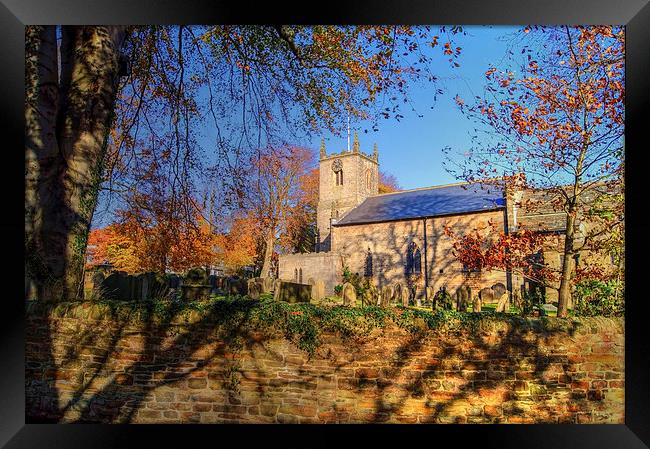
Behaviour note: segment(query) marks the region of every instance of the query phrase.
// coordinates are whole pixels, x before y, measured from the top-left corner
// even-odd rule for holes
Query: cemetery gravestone
[[[304,302],[310,302],[311,296],[311,286],[309,285],[283,281],[276,282],[276,289],[274,293],[274,300],[283,301],[291,303]]]
[[[402,303],[403,291],[402,285],[400,283],[396,283],[393,289],[394,293],[393,295],[393,299],[396,304],[400,304]]]
[[[509,295],[507,291],[500,296],[496,308],[496,312],[501,312],[505,313],[509,311]]]
[[[473,300],[473,312],[481,312],[482,308],[482,303],[481,299],[479,295],[477,295]]]
[[[490,304],[494,302],[494,291],[490,288],[484,288],[479,291],[479,296],[482,304]]]
[[[496,298],[501,298],[501,297],[506,291],[507,290],[504,284],[500,283],[496,283],[490,288],[493,290],[495,299]]]
[[[393,290],[391,286],[387,285],[382,288],[381,303],[381,307],[387,307],[389,306],[393,296]]]
[[[356,305],[356,292],[354,286],[350,283],[345,283],[342,290],[343,300],[343,305],[348,306],[352,306]]]

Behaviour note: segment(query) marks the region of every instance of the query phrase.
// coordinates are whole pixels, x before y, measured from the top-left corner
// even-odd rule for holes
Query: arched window
[[[298,279],[298,270],[296,269],[294,269],[294,281],[296,281],[297,283]]]
[[[414,265],[413,263],[414,270],[413,270],[415,274],[420,274],[421,272],[421,254],[419,248],[415,250],[414,257]]]
[[[366,187],[369,191],[372,187],[372,177],[371,170],[369,169],[367,170],[366,171]]]
[[[367,277],[372,277],[373,275],[373,270],[372,253],[368,247],[368,251],[366,255],[365,264],[364,275]]]
[[[415,274],[421,274],[421,253],[415,242],[411,242],[408,247],[407,251],[406,264],[406,275]]]
[[[298,283],[302,284],[302,280],[303,278],[302,274],[302,270],[300,267],[299,272],[299,278]]]

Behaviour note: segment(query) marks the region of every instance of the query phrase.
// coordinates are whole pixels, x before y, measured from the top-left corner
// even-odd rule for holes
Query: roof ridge
[[[473,184],[465,181],[463,182],[452,183],[433,186],[426,187],[422,187],[391,192],[382,193],[370,196],[371,197],[377,197],[390,195],[409,192],[435,189],[439,188],[456,186]],[[474,184],[479,184],[479,182],[475,182]]]

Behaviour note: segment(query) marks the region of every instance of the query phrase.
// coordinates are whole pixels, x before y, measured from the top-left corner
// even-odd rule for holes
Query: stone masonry
[[[390,326],[361,340],[350,341],[334,334],[321,335],[321,343],[312,357],[282,337],[269,338],[253,333],[241,333],[238,345],[232,346],[211,335],[215,324],[198,315],[187,323],[165,326],[104,316],[90,306],[77,306],[52,315],[28,315],[26,333],[26,421],[127,423],[611,423],[624,423],[624,336],[622,319],[588,318],[569,320],[532,321],[530,325],[503,324],[476,333],[433,331],[415,334]]]

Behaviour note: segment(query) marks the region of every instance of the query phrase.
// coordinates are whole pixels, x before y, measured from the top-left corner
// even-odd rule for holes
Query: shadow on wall
[[[486,224],[489,219],[502,219],[502,211],[492,213],[427,219],[426,228],[427,239],[425,243],[424,234],[425,228],[422,220],[402,221],[352,226],[340,226],[336,232],[336,250],[342,254],[351,271],[363,275],[369,249],[372,255],[373,267],[373,277],[379,288],[397,283],[415,286],[420,293],[425,287],[425,272],[428,279],[427,283],[435,292],[444,286],[452,296],[460,285],[469,284],[476,293],[483,287],[490,287],[497,282],[506,283],[506,275],[502,272],[470,273],[461,271],[462,267],[452,252],[451,239],[443,233],[443,225],[449,223],[458,235],[469,234],[480,223]],[[422,252],[421,274],[412,280],[407,276],[408,250],[412,242]]]
[[[311,358],[281,334],[261,332],[250,319],[255,303],[249,300],[230,303],[237,313],[226,313],[223,305],[216,304],[204,311],[181,316],[173,310],[146,310],[134,322],[120,309],[60,305],[50,314],[32,311],[28,314],[26,373],[26,421],[130,423],[135,422],[569,422],[623,422],[622,354],[612,330],[607,338],[591,334],[591,323],[581,327],[577,321],[556,325],[544,320],[505,319],[510,325],[469,332],[436,333],[416,325],[410,332],[396,326],[376,331],[365,339],[350,341],[330,333],[321,335],[321,343]],[[594,357],[577,353],[576,348],[586,353],[593,349]],[[605,355],[617,349],[619,355]],[[590,380],[601,373],[602,380]]]

